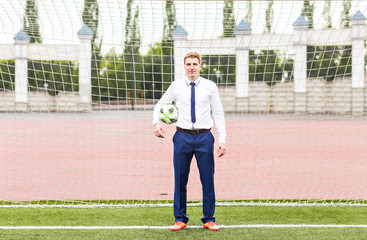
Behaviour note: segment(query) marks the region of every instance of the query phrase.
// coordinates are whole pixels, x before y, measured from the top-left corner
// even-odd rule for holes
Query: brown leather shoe
[[[213,222],[208,222],[204,224],[203,223],[203,227],[208,229],[212,231],[218,231],[219,229],[219,227]]]
[[[187,224],[180,221],[177,221],[173,227],[171,227],[172,232],[173,231],[177,231],[187,227]]]

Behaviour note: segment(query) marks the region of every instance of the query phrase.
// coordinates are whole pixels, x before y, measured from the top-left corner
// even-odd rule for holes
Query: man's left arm
[[[226,152],[226,148],[225,143],[226,135],[225,122],[224,113],[220,98],[219,93],[217,86],[216,85],[211,97],[211,105],[212,113],[217,131],[218,133],[218,144],[217,151],[218,157],[219,157],[223,156]]]

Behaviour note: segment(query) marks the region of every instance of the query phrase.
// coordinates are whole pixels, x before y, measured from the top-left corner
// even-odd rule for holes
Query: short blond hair
[[[190,52],[186,54],[184,58],[184,64],[187,58],[197,58],[200,65],[201,63],[201,58],[200,54],[199,54],[196,52]]]

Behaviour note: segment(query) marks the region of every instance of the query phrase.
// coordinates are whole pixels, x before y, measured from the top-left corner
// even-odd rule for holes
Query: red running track
[[[7,115],[0,122],[0,201],[77,200],[122,200],[126,199],[149,200],[171,200],[173,196],[172,138],[175,127],[166,125],[166,139],[159,139],[154,136],[150,118],[145,116],[123,117],[110,117],[90,118],[87,114],[80,117],[65,117],[61,114],[51,117],[26,117],[18,115],[13,119]],[[367,125],[365,121],[349,120],[325,120],[279,119],[265,118],[237,120],[233,117],[227,119],[227,155],[216,160],[216,199],[230,200],[235,199],[367,199],[367,182],[364,178],[367,174]],[[201,186],[195,161],[193,160],[188,187],[188,200],[201,200]]]

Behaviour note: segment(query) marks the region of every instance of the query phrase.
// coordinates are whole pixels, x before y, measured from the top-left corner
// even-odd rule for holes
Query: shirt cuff
[[[153,122],[153,126],[158,123],[161,121],[159,121],[153,120],[152,124]]]
[[[225,144],[225,137],[218,137],[218,142],[221,143]]]

